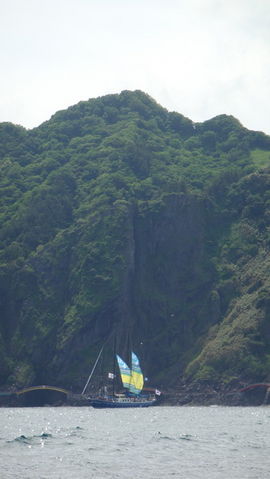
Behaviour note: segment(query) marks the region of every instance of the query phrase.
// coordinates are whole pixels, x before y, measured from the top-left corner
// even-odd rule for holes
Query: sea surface
[[[194,479],[270,479],[270,407],[245,408],[221,407],[159,407],[141,409],[112,409],[100,410],[84,407],[0,408],[0,479],[41,479],[45,478],[70,479],[123,479],[173,478]]]

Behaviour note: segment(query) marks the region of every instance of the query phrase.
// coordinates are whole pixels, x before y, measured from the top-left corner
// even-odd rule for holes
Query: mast
[[[114,339],[113,354],[113,397],[115,394],[115,384],[116,368],[116,335],[114,335]]]

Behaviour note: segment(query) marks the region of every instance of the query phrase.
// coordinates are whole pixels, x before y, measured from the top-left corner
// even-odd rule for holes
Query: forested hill
[[[82,102],[56,114],[49,120],[31,131],[7,122],[0,124],[1,201],[0,206],[0,381],[1,385],[54,384],[81,390],[101,346],[114,330],[117,338],[117,352],[125,357],[130,344],[142,359],[142,366],[152,384],[175,387],[180,380],[229,383],[235,379],[250,382],[270,378],[270,138],[263,133],[246,130],[233,116],[221,115],[202,123],[194,123],[180,114],[166,110],[141,91],[124,91],[118,95],[110,95]]]

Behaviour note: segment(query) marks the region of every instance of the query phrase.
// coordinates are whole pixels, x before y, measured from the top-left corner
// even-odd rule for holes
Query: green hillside
[[[38,383],[51,383],[80,390],[101,346],[114,331],[117,337],[117,350],[125,355],[129,345],[139,354],[151,383],[174,387],[182,380],[227,383],[233,380],[258,381],[270,378],[270,286],[269,272],[270,224],[270,138],[263,133],[246,130],[233,116],[221,115],[203,123],[195,123],[176,112],[169,112],[141,91],[124,91],[118,95],[110,95],[82,102],[56,114],[36,129],[30,130],[8,123],[0,123],[0,166],[1,170],[0,235],[0,384],[17,386]]]

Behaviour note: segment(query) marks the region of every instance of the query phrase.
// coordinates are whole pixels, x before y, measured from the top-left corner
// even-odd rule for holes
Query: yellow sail
[[[132,352],[132,365],[130,381],[130,386],[129,388],[131,392],[135,394],[139,394],[143,388],[144,383],[144,379],[139,363],[139,361],[136,355]]]

